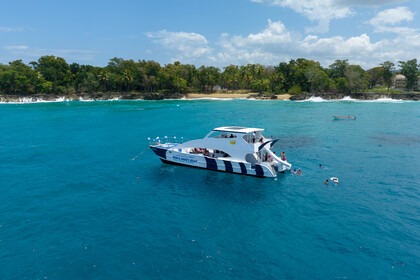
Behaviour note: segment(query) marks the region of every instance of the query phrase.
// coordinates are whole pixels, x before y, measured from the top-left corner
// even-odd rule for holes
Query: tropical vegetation
[[[416,59],[405,61],[399,61],[398,70],[392,62],[386,61],[376,67],[366,70],[359,66],[351,64],[346,60],[337,60],[326,68],[322,67],[319,62],[302,58],[285,62],[281,62],[276,66],[264,66],[259,64],[235,65],[229,65],[221,69],[210,66],[197,67],[193,65],[176,62],[162,66],[158,62],[141,60],[137,61],[118,58],[111,58],[106,67],[99,67],[75,63],[69,64],[62,58],[54,56],[42,56],[36,61],[26,64],[20,60],[12,61],[8,65],[0,64],[0,94],[17,95],[29,95],[40,94],[63,95],[82,93],[109,92],[156,93],[162,94],[187,93],[210,93],[216,90],[233,91],[243,90],[261,93],[279,94],[286,93],[293,94],[318,92],[316,93],[335,92],[345,93],[364,92],[376,89],[390,91],[395,73],[400,73],[406,77],[406,92],[417,88],[419,73],[419,65]]]

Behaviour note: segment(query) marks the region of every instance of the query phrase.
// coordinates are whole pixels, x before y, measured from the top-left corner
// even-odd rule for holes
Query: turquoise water
[[[311,102],[224,100],[173,100],[160,101],[67,102],[26,104],[0,104],[0,279],[367,279],[418,279],[420,272],[420,102]],[[261,127],[266,129],[265,135],[280,138],[278,151],[285,151],[290,162],[303,171],[302,175],[282,174],[276,179],[263,179],[162,164],[148,147],[147,137],[177,136],[192,139],[202,137],[214,127],[225,125]],[[357,115],[357,121],[333,120],[332,115]],[[340,185],[324,185],[324,180],[333,176],[340,178]]]

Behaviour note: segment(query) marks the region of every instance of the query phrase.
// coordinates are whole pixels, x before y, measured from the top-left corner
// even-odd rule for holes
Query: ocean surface
[[[420,103],[385,100],[361,102],[351,100],[325,101],[315,98],[305,102],[240,100],[198,100],[67,102],[18,104],[0,104],[0,279],[420,279]],[[264,179],[164,164],[149,149],[148,137],[164,136],[191,139],[203,137],[214,127],[232,125],[266,128],[265,135],[281,139],[273,150],[285,152],[293,167],[302,169],[302,175],[280,174],[277,179]],[[333,115],[354,115],[358,120],[333,120]],[[341,183],[325,185],[324,181],[333,176],[338,177]]]

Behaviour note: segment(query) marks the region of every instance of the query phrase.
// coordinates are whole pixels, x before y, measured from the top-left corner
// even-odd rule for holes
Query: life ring
[[[339,183],[339,179],[336,177],[331,177],[330,180],[331,181],[338,184]]]

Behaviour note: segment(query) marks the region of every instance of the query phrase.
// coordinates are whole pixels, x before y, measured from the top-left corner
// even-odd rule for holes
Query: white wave
[[[83,97],[79,97],[79,101],[84,102],[92,102],[96,100],[93,99],[84,99]]]
[[[324,99],[321,97],[312,96],[309,98],[304,100],[298,101],[296,102],[338,102],[342,101],[351,102],[357,102],[386,103],[395,103],[412,102],[411,100],[407,100],[388,98],[382,98],[371,100],[354,99],[349,96],[347,96],[341,99]]]
[[[327,102],[331,100],[326,100],[320,97],[311,96],[310,98],[304,100],[296,101],[299,102]]]
[[[382,98],[371,100],[365,100],[353,99],[349,97],[349,98],[344,100],[344,98],[343,97],[342,101],[362,102],[367,103],[399,103],[408,102],[412,102],[411,100],[407,100],[388,98]]]
[[[41,98],[27,97],[19,97],[17,100],[13,101],[11,101],[0,99],[0,104],[22,104],[41,103],[49,103],[66,102],[71,101],[71,100],[61,97],[55,99],[49,100],[45,100]]]
[[[372,100],[367,101],[369,102],[386,103],[396,103],[411,102],[409,101],[408,101],[400,99],[384,98],[378,98],[380,99]]]
[[[340,100],[343,101],[359,101],[356,99],[354,99],[349,96],[345,96],[345,97]]]

